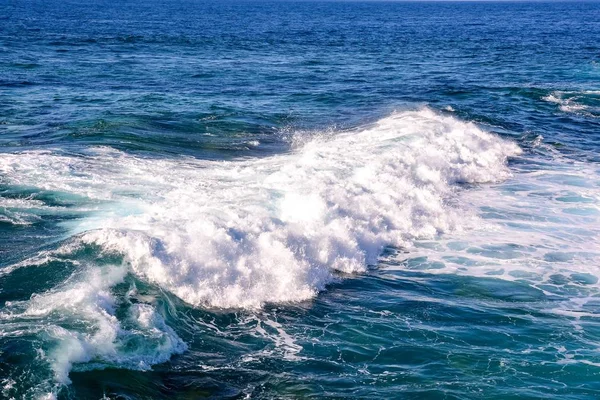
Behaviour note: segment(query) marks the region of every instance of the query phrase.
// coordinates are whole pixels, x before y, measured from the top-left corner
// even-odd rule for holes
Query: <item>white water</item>
[[[583,91],[555,91],[548,95],[542,98],[545,101],[552,103],[558,104],[560,110],[564,112],[584,115],[590,117],[595,117],[599,116],[600,110],[600,91],[585,90]]]
[[[457,182],[494,182],[507,178],[506,157],[520,153],[518,147],[485,132],[474,125],[426,110],[394,114],[365,129],[338,134],[327,139],[316,138],[289,154],[244,161],[153,160],[138,158],[106,148],[91,149],[90,156],[77,158],[46,152],[4,155],[0,161],[0,170],[14,183],[114,202],[108,209],[104,206],[73,229],[84,232],[79,239],[123,254],[135,274],[172,292],[190,304],[220,307],[259,307],[266,302],[282,302],[308,299],[334,279],[334,272],[352,273],[364,271],[368,264],[374,264],[385,245],[408,247],[415,238],[433,238],[441,233],[466,228],[473,224],[473,213],[451,204],[456,202]]]
[[[86,156],[73,156],[51,151],[0,155],[0,171],[3,183],[52,191],[81,204],[72,208],[86,217],[65,226],[72,237],[65,245],[4,269],[3,274],[32,265],[42,267],[55,260],[70,260],[76,272],[64,283],[25,302],[9,303],[1,319],[19,325],[23,321],[40,320],[37,330],[56,346],[39,357],[50,365],[55,384],[68,384],[71,367],[98,368],[112,364],[143,370],[184,350],[185,345],[167,325],[151,302],[136,302],[136,287],[131,287],[124,300],[116,298],[111,289],[131,273],[174,294],[194,306],[211,307],[257,308],[268,302],[300,301],[311,298],[342,273],[361,272],[375,262],[386,245],[408,249],[411,261],[400,268],[520,281],[551,295],[569,289],[569,301],[556,303],[556,313],[578,317],[591,315],[585,307],[597,292],[600,260],[600,171],[587,164],[570,161],[557,154],[547,160],[530,160],[512,176],[506,166],[507,158],[521,153],[517,146],[481,130],[478,126],[427,110],[397,113],[366,128],[302,140],[292,152],[261,159],[226,161],[202,161],[186,158],[156,160],[136,157],[108,148],[91,148]],[[118,253],[125,257],[124,264],[101,266],[75,258],[77,250],[89,244],[99,245],[107,255]],[[29,215],[63,211],[61,207],[49,206],[37,200],[4,200],[4,206],[29,221]],[[281,334],[286,356],[295,357],[294,341]],[[127,319],[117,319],[115,309],[125,300]],[[462,189],[458,183],[487,183],[472,189]],[[265,335],[277,326],[258,326]],[[544,146],[541,137],[535,145]]]
[[[441,233],[468,234],[480,224],[477,202],[497,201],[490,197],[466,202],[461,199],[467,192],[456,184],[500,182],[510,177],[506,158],[520,154],[518,146],[485,132],[473,124],[427,110],[396,113],[366,128],[312,139],[288,153],[260,159],[228,161],[204,161],[187,158],[167,159],[140,158],[108,148],[92,148],[86,156],[73,156],[47,150],[0,155],[0,171],[4,184],[34,187],[81,200],[86,217],[67,226],[73,239],[55,253],[38,257],[40,267],[57,254],[62,258],[88,244],[99,245],[106,254],[119,253],[126,261],[116,266],[77,265],[76,272],[67,282],[26,302],[6,305],[10,311],[2,319],[38,318],[43,321],[46,338],[57,344],[52,352],[40,356],[51,364],[55,383],[69,383],[68,374],[74,363],[100,367],[112,363],[131,368],[146,368],[184,350],[185,346],[150,304],[127,303],[127,321],[117,319],[115,312],[118,302],[110,290],[130,273],[170,292],[194,306],[212,307],[257,308],[267,303],[308,300],[343,273],[364,272],[369,264],[374,264],[386,245],[412,249],[416,239],[437,239]],[[69,321],[80,328],[64,328]],[[6,270],[11,271],[26,264],[21,263]]]
[[[434,242],[423,241],[410,253],[411,258],[422,258],[421,262],[413,264],[412,268],[438,274],[456,274],[468,276],[495,278],[523,283],[544,293],[555,299],[563,298],[552,311],[562,315],[599,317],[596,305],[600,284],[600,168],[591,164],[565,159],[556,153],[549,161],[538,160],[533,166],[526,166],[517,171],[514,178],[476,190],[464,192],[461,198],[465,206],[478,207],[482,218],[477,232],[454,232]]]

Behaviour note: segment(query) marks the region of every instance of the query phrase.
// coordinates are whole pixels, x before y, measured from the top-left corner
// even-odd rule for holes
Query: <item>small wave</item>
[[[168,325],[152,305],[132,301],[136,293],[135,287],[131,288],[124,297],[116,297],[111,288],[123,282],[128,270],[125,266],[83,267],[63,284],[45,293],[34,295],[29,301],[9,302],[0,317],[4,333],[18,336],[32,333],[32,327],[36,327],[34,332],[47,343],[46,350],[40,350],[38,362],[45,362],[50,365],[53,385],[45,381],[33,388],[37,396],[44,392],[57,393],[61,385],[70,383],[69,374],[74,365],[80,370],[105,368],[112,366],[146,371],[154,364],[166,361],[174,354],[183,352],[187,346]],[[21,329],[24,322],[27,329]]]
[[[600,117],[600,91],[595,91],[590,90],[586,91],[555,91],[544,97],[542,97],[542,100],[552,103],[558,104],[560,110],[566,113],[573,113],[593,117]]]

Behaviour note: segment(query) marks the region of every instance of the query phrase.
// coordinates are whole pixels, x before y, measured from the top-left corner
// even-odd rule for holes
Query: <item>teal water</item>
[[[600,157],[600,2],[474,3],[153,1],[0,1],[0,398],[115,399],[203,398],[596,399],[600,392]]]

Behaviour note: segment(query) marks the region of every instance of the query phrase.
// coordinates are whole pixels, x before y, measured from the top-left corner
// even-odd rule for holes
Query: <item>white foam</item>
[[[600,316],[595,305],[600,285],[600,170],[592,164],[574,161],[554,154],[552,160],[534,159],[535,171],[525,167],[503,182],[463,193],[461,200],[467,205],[479,208],[482,216],[481,225],[476,232],[452,232],[434,243],[419,243],[408,257],[414,259],[422,258],[420,263],[409,262],[401,268],[413,268],[436,274],[455,274],[480,277],[490,277],[523,283],[555,299],[548,312],[575,318]]]
[[[123,254],[135,274],[172,292],[190,304],[218,307],[259,307],[267,302],[301,301],[310,298],[335,278],[335,271],[351,273],[364,271],[367,265],[375,263],[385,245],[408,246],[417,238],[433,238],[440,233],[468,228],[475,221],[470,211],[454,207],[458,183],[498,182],[510,175],[505,163],[508,156],[520,154],[517,146],[485,132],[473,124],[425,110],[396,113],[364,129],[313,138],[290,153],[261,159],[226,161],[202,161],[184,158],[167,160],[144,159],[106,148],[92,149],[86,157],[65,156],[49,152],[32,152],[0,156],[0,170],[14,182],[115,202],[113,207],[84,221],[78,231],[87,230],[80,239]]]
[[[30,225],[40,219],[38,214],[41,212],[47,212],[52,208],[47,206],[41,201],[29,198],[8,198],[0,197],[0,222],[2,222],[14,225]]]
[[[128,330],[123,328],[123,321],[119,321],[115,315],[115,300],[109,288],[122,281],[127,269],[123,267],[89,268],[76,282],[67,284],[45,294],[34,296],[22,315],[31,318],[49,317],[54,313],[61,315],[62,325],[71,318],[75,325],[84,325],[89,327],[82,331],[51,324],[46,329],[46,333],[52,341],[58,343],[48,355],[57,383],[69,383],[68,374],[74,364],[92,362],[98,367],[106,365],[118,365],[133,369],[147,369],[153,364],[166,361],[174,353],[179,353],[186,347],[150,305],[134,304],[129,307],[130,319],[135,327]],[[142,348],[127,349],[137,337],[143,344]]]
[[[272,348],[269,346],[260,350],[255,354],[248,354],[243,357],[243,362],[252,362],[259,358],[266,356],[279,358],[296,361],[301,359],[302,357],[298,355],[302,350],[302,346],[298,345],[292,336],[286,332],[283,326],[278,322],[267,315],[261,314],[252,314],[247,316],[242,323],[248,327],[251,334],[262,339],[269,339],[273,344]]]
[[[182,353],[187,347],[150,304],[127,304],[128,317],[125,321],[117,319],[116,314],[117,300],[110,290],[113,286],[122,282],[128,270],[126,266],[108,266],[100,267],[91,266],[81,269],[64,283],[48,292],[34,295],[28,302],[11,302],[6,304],[7,311],[0,316],[3,321],[3,327],[7,328],[7,321],[28,321],[28,326],[34,321],[40,336],[50,343],[50,351],[42,352],[41,356],[51,367],[55,384],[54,393],[61,385],[70,383],[69,374],[74,365],[78,365],[82,368],[102,368],[112,365],[133,369],[146,370],[154,364],[166,361],[175,353]],[[40,390],[47,391],[45,382]],[[11,334],[19,334],[13,328]]]
[[[542,97],[542,100],[552,103],[558,104],[560,110],[566,113],[572,113],[584,115],[592,117],[596,117],[600,115],[600,91],[588,90],[581,91],[555,91],[546,96]]]
[[[397,113],[366,128],[346,132],[294,138],[292,152],[267,158],[216,162],[182,158],[157,160],[137,157],[107,148],[92,148],[85,157],[62,155],[58,152],[34,152],[0,155],[0,167],[5,181],[73,194],[104,204],[70,229],[78,234],[66,248],[10,267],[14,269],[59,257],[62,261],[77,246],[92,244],[124,256],[126,264],[117,266],[76,265],[78,272],[68,282],[21,305],[7,305],[16,312],[1,318],[13,318],[17,315],[50,321],[46,334],[57,346],[43,357],[51,363],[56,382],[67,383],[70,368],[99,368],[113,363],[130,368],[146,369],[186,347],[150,304],[129,304],[127,321],[115,319],[116,300],[111,290],[128,272],[169,291],[194,306],[258,308],[266,303],[308,300],[342,273],[359,273],[375,262],[386,244],[410,250],[401,268],[418,269],[428,273],[488,277],[524,283],[518,297],[544,293],[554,299],[545,311],[578,321],[597,317],[594,306],[600,287],[600,170],[592,165],[562,158],[556,151],[547,155],[552,160],[529,159],[517,164],[512,176],[506,166],[506,158],[520,153],[517,146],[481,130],[478,126],[426,110]],[[297,344],[276,321],[255,319],[255,335],[273,340],[273,354],[292,359],[299,357]],[[60,314],[88,323],[93,329],[74,329],[51,321]],[[456,183],[488,183],[466,190]],[[534,144],[543,147],[543,137],[537,137]],[[126,297],[137,296],[133,288]]]

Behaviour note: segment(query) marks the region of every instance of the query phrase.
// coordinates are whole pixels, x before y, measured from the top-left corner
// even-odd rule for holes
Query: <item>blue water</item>
[[[208,1],[0,1],[0,397],[78,399],[223,398],[596,399],[600,393],[600,2],[481,3]]]

